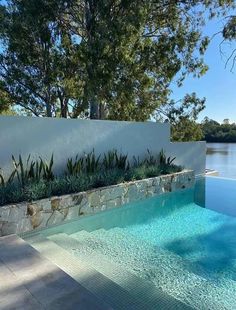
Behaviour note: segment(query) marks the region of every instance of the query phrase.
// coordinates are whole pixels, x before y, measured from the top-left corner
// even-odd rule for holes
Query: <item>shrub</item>
[[[146,173],[145,171],[146,167],[143,163],[143,165],[131,168],[126,174],[125,176],[125,180],[128,181],[138,180],[146,178]]]
[[[123,155],[115,150],[111,151],[104,155],[102,160],[100,156],[96,156],[94,151],[81,157],[77,156],[73,159],[68,159],[64,175],[60,176],[54,176],[53,169],[54,160],[52,155],[48,164],[40,156],[39,160],[32,160],[30,154],[25,163],[20,155],[17,161],[13,155],[12,157],[14,169],[8,179],[3,178],[5,177],[0,172],[0,205],[19,202],[36,200],[56,195],[60,195],[89,190],[89,189],[112,185],[128,181],[138,180],[142,179],[181,171],[182,167],[173,164],[175,158],[166,157],[163,149],[158,155],[154,155],[149,151],[144,161],[134,157],[132,165],[130,165],[127,155]]]
[[[17,203],[26,200],[25,197],[23,189],[18,186],[12,184],[8,184],[4,186],[0,186],[0,205],[3,205],[11,203]]]
[[[49,186],[48,182],[44,180],[40,180],[39,182],[35,182],[29,183],[26,187],[25,185],[24,194],[24,200],[30,201],[37,200],[44,198],[50,197],[52,193],[51,191],[51,187]]]

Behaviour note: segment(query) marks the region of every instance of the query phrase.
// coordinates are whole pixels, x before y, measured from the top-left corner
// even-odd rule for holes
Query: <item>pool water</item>
[[[90,265],[104,275],[111,277],[113,281],[121,283],[122,274],[125,278],[129,274],[137,276],[140,280],[146,281],[157,288],[194,309],[236,309],[236,181],[210,177],[198,179],[194,188],[154,197],[95,215],[76,221],[41,231],[40,234],[64,249],[74,256]],[[26,236],[26,240],[31,241],[31,236]]]

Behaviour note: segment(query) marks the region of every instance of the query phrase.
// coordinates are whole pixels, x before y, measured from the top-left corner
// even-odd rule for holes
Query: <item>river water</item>
[[[236,143],[207,143],[206,169],[207,168],[216,170],[219,172],[219,176],[229,178],[235,178],[236,180]]]

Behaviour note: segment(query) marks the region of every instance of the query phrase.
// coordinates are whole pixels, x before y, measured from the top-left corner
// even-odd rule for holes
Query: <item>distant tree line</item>
[[[230,124],[228,119],[225,119],[222,124],[221,124],[214,120],[210,119],[207,116],[203,121],[201,125],[201,127],[203,135],[203,140],[205,140],[208,142],[236,142],[236,124],[234,123]]]

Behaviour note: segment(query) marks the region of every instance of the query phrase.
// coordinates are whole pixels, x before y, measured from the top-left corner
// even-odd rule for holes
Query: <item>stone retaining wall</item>
[[[186,170],[181,172],[142,180],[124,183],[112,186],[94,189],[94,190],[56,197],[53,197],[32,202],[25,202],[17,204],[7,205],[0,208],[0,236],[16,233],[17,234],[44,228],[48,227],[83,216],[96,213],[108,209],[122,206],[122,205],[166,192],[171,192],[180,189],[192,187],[194,183],[194,172],[190,170]]]

